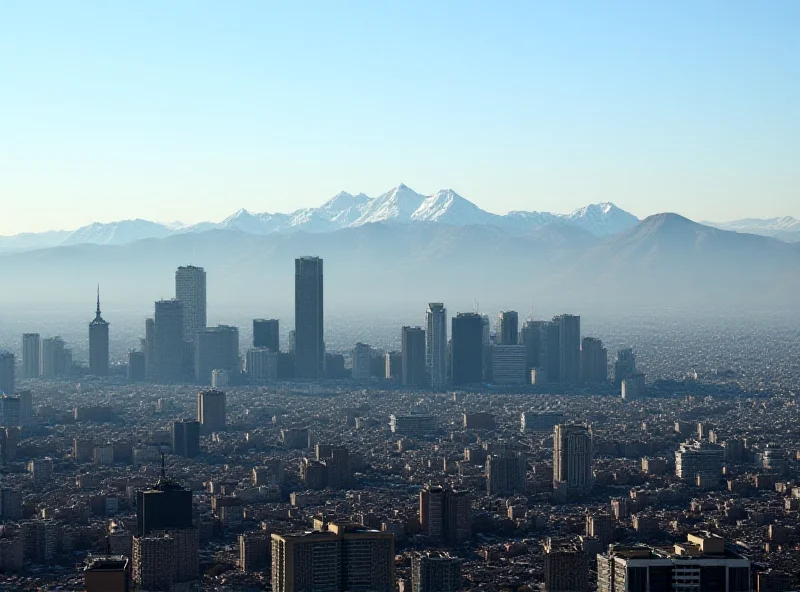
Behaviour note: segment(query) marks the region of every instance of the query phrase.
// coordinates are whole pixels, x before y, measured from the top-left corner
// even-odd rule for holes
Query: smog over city
[[[760,6],[726,2],[652,4],[434,3],[269,3],[9,4],[0,9],[0,53],[4,54],[0,121],[0,590],[363,592],[788,592],[800,590],[800,119],[800,4],[781,0]]]

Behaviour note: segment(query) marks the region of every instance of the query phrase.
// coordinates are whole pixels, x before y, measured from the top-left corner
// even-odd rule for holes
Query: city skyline
[[[796,75],[798,4],[784,1],[761,6],[727,2],[681,3],[655,7],[623,2],[612,6],[512,3],[502,6],[412,3],[396,7],[356,3],[338,7],[267,6],[258,3],[190,10],[180,4],[159,8],[157,23],[150,17],[155,6],[86,8],[10,6],[4,12],[0,51],[18,57],[5,68],[5,83],[15,90],[0,97],[5,143],[0,166],[0,193],[8,199],[0,226],[3,235],[139,217],[188,223],[228,216],[230,203],[254,211],[289,211],[314,205],[342,188],[375,196],[399,179],[428,192],[451,186],[490,211],[528,210],[569,211],[589,203],[612,201],[640,216],[674,210],[698,221],[799,215],[796,196],[800,88]]]

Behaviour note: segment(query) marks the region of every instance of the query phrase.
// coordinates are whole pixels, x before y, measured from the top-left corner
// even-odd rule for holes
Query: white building
[[[250,383],[268,383],[277,381],[278,369],[278,353],[272,351],[265,346],[260,348],[252,348],[247,351],[246,358],[246,369]]]
[[[41,371],[41,341],[40,334],[36,333],[24,333],[22,340],[22,379],[28,379],[40,377]]]
[[[206,296],[206,273],[202,267],[188,266],[182,266],[177,269],[175,276],[175,290],[176,298],[181,305],[183,316],[183,339],[187,341],[193,341],[196,334],[207,327]]]

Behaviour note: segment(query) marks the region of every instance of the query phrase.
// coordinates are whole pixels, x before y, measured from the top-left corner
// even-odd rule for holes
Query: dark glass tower
[[[279,320],[275,319],[253,319],[253,348],[266,348],[273,352],[278,352],[280,339],[279,334]]]
[[[484,322],[482,316],[476,313],[458,313],[456,317],[452,319],[452,380],[454,385],[463,384],[478,383],[482,381],[483,367],[483,344]]]
[[[499,316],[499,323],[498,340],[500,345],[518,345],[518,313],[515,311],[502,311]]]
[[[193,458],[199,454],[200,428],[200,423],[195,420],[184,420],[173,423],[173,453],[178,456]]]
[[[403,326],[401,335],[402,343],[401,383],[405,386],[423,386],[426,382],[426,346],[425,331],[419,327],[415,327]]]
[[[183,312],[181,303],[176,299],[156,301],[155,308],[153,338],[154,348],[152,377],[157,380],[168,381],[177,381],[184,377],[184,371]]]
[[[580,355],[581,343],[580,316],[565,314],[556,317],[552,320],[559,325],[560,335],[560,364],[559,373],[561,382],[573,384],[580,382]]]
[[[90,374],[96,376],[107,376],[109,372],[109,324],[101,317],[99,289],[98,285],[97,292],[97,300],[96,317],[89,325],[89,358]]]
[[[161,479],[150,489],[137,492],[137,532],[140,537],[154,531],[189,528],[193,527],[192,514],[192,491],[183,488],[177,483],[166,478],[162,458],[162,470]]]
[[[296,379],[316,380],[324,377],[324,367],[325,353],[323,333],[324,324],[323,309],[323,260],[318,257],[302,257],[295,260],[295,337],[294,350]]]

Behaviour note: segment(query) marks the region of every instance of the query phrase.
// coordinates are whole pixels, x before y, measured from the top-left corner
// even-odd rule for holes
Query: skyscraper
[[[550,382],[556,382],[560,381],[560,373],[561,337],[560,324],[554,321],[543,324],[542,332],[542,347],[540,351],[540,367],[544,369],[546,373],[546,379]]]
[[[194,341],[195,334],[207,326],[206,272],[202,267],[188,266],[182,266],[177,269],[175,276],[175,288],[176,300],[182,305],[183,317],[182,323],[183,329],[183,338],[188,341]]]
[[[452,556],[448,553],[440,551],[426,551],[414,555],[412,559],[412,592],[456,592],[462,588],[461,559]]]
[[[490,454],[486,459],[487,495],[504,495],[525,492],[527,461],[525,455],[513,450],[506,450],[496,454]]]
[[[515,311],[502,311],[499,316],[498,345],[518,345],[518,313]]]
[[[458,313],[456,317],[452,319],[452,374],[453,384],[459,385],[481,382],[483,373],[483,343],[484,325],[483,318],[478,313]]]
[[[195,358],[194,365],[195,379],[202,384],[210,384],[213,370],[224,370],[232,375],[239,374],[241,370],[241,364],[239,356],[239,337],[238,328],[225,325],[205,328],[196,333],[194,352]]]
[[[150,380],[153,376],[155,371],[155,324],[153,318],[145,318],[145,334],[143,350],[145,357],[145,377]]]
[[[184,326],[182,304],[176,299],[164,300],[155,302],[155,310],[153,336],[154,348],[152,377],[157,380],[170,381],[176,381],[183,378],[183,363],[184,357],[183,334]]]
[[[413,386],[418,387],[423,386],[426,382],[426,368],[425,364],[426,348],[425,330],[419,327],[414,327],[404,326],[401,333],[402,349],[402,359],[401,384],[405,386]]]
[[[216,390],[203,390],[198,393],[197,400],[197,416],[202,430],[206,433],[225,430],[226,421],[226,397],[224,392]]]
[[[560,381],[565,383],[574,384],[580,382],[580,348],[581,344],[580,321],[580,316],[564,314],[554,318],[554,322],[558,323],[560,335],[559,337],[560,343],[559,373]]]
[[[520,333],[521,343],[526,347],[527,355],[527,371],[536,368],[540,368],[540,358],[542,346],[542,328],[546,323],[543,321],[539,321],[529,320],[524,323]]]
[[[581,377],[584,382],[605,382],[608,377],[608,360],[607,351],[603,346],[602,340],[590,337],[587,337],[582,340],[581,353]]]
[[[426,367],[430,383],[433,388],[441,388],[446,384],[447,378],[447,323],[446,310],[443,303],[429,303],[426,312]]]
[[[22,337],[22,379],[30,379],[39,377],[41,372],[41,341],[40,334],[36,333],[25,333]]]
[[[360,382],[368,382],[370,377],[371,352],[372,348],[367,344],[359,342],[355,344],[351,352],[352,366],[352,372],[351,376],[353,380]]]
[[[620,388],[623,380],[632,377],[636,372],[636,356],[632,348],[626,348],[618,351],[614,367],[614,384],[616,388]]]
[[[572,425],[559,424],[554,427],[553,460],[553,476],[555,489],[565,488],[568,495],[580,495],[588,493],[593,487],[593,451],[592,432],[590,427],[585,425]]]
[[[295,339],[294,343],[295,375],[298,379],[317,380],[324,376],[325,349],[324,344],[323,285],[323,260],[318,257],[302,257],[295,260]]]
[[[162,476],[152,488],[137,492],[137,532],[139,536],[147,535],[156,531],[190,528],[193,526],[192,517],[192,490],[185,489],[175,482],[166,478],[162,464]]]
[[[89,555],[85,561],[84,574],[85,592],[128,592],[129,588],[128,582],[129,578],[129,561],[127,557],[120,555]]]
[[[173,423],[173,430],[172,434],[173,440],[173,453],[177,456],[192,458],[196,457],[199,453],[200,427],[199,421],[193,420],[182,420]]]
[[[316,531],[300,534],[272,535],[272,592],[294,592],[300,590],[368,590],[376,592],[389,592],[395,588],[394,535],[388,532],[381,532],[350,523],[331,523],[326,531]]]
[[[466,491],[457,491],[437,486],[428,485],[420,491],[419,506],[419,518],[422,530],[427,535],[435,541],[453,546],[459,545],[470,540],[472,525],[472,510],[471,506],[472,496]]]
[[[549,592],[587,592],[589,588],[589,566],[588,555],[577,545],[571,541],[557,541],[547,537],[544,547],[544,568],[545,590]]]
[[[273,352],[277,353],[280,349],[279,344],[280,340],[279,333],[279,320],[275,319],[253,319],[253,348],[266,348]]]
[[[0,394],[4,393],[10,395],[12,395],[15,391],[15,358],[14,354],[7,352],[0,352]]]
[[[42,341],[42,370],[41,375],[49,377],[62,376],[69,376],[72,364],[72,354],[61,337],[57,337],[47,338]]]
[[[109,324],[101,317],[99,287],[98,285],[97,294],[96,318],[89,325],[89,371],[91,375],[98,376],[107,376],[109,372]]]

